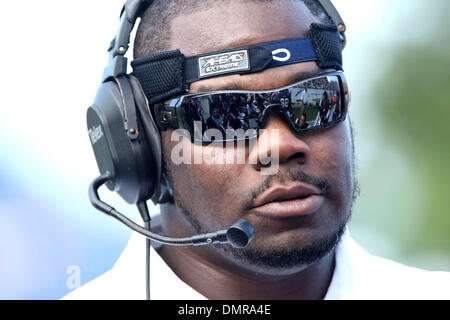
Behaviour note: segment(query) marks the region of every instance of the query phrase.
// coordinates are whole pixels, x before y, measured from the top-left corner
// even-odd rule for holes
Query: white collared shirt
[[[410,267],[385,259],[370,255],[353,240],[347,230],[344,234],[336,250],[336,259],[335,268],[330,285],[324,300],[359,299],[450,299],[450,272],[432,272]],[[112,269],[92,281],[73,291],[62,299],[87,299],[109,299],[131,299],[136,300],[145,299],[145,238],[139,234],[133,233],[126,247]],[[182,281],[177,276],[166,264],[153,247],[150,256],[151,262],[150,291],[152,300],[200,300],[206,298]]]

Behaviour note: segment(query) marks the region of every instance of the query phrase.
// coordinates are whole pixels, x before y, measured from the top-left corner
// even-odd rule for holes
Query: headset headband
[[[131,34],[137,19],[142,16],[148,7],[152,4],[153,0],[127,0],[121,12],[119,29],[111,43],[108,49],[109,55],[109,62],[103,73],[102,82],[111,77],[116,77],[122,74],[127,74],[127,59],[125,56],[128,50],[130,41]]]
[[[345,37],[346,26],[342,18],[339,13],[330,0],[317,0],[321,5],[330,18],[331,18],[335,25],[337,25],[340,35],[341,39],[341,43],[342,49],[344,49],[346,44],[346,35]]]

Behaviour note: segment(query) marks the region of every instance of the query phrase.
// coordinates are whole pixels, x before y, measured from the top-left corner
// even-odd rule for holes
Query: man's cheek
[[[170,157],[166,159],[174,186],[174,191],[178,196],[182,198],[184,203],[189,202],[195,203],[197,201],[206,199],[217,198],[217,194],[222,194],[226,189],[226,184],[231,178],[228,173],[231,171],[225,169],[224,165],[217,164],[214,162],[210,164],[204,162],[200,164],[196,164],[188,161],[179,161],[178,152],[179,146],[170,143],[167,154],[175,153],[175,157]],[[191,145],[192,154],[207,150],[201,146]],[[218,154],[209,149],[210,155]],[[193,158],[184,156],[180,159],[191,159]],[[197,149],[202,148],[201,151]]]
[[[223,173],[223,170],[218,170],[219,165],[179,165],[171,167],[172,178],[174,185],[174,195],[177,202],[191,213],[199,221],[205,226],[211,226],[218,227],[222,225],[230,224],[233,219],[237,219],[233,214],[239,214],[237,196],[234,192],[236,191],[236,180],[230,184],[231,178],[227,175]]]
[[[339,155],[339,151],[334,144],[330,144],[330,140],[325,140],[321,139],[321,141],[317,140],[315,143],[311,143],[311,151],[310,164],[313,169],[317,175],[322,176],[335,176],[337,170],[339,170],[339,161],[336,157]]]
[[[351,134],[347,123],[341,123],[341,124],[328,130],[326,135],[323,136],[323,142],[320,151],[324,156],[320,157],[319,164],[322,172],[332,180],[333,187],[332,190],[332,196],[342,204],[347,203],[350,195],[352,194],[353,184],[353,153],[351,139]]]
[[[345,169],[345,168],[349,163],[349,154],[351,154],[351,138],[345,124],[341,123],[340,125],[327,129],[319,136],[315,137],[315,143],[313,143],[312,154],[313,158],[316,159],[323,171],[330,172],[338,172]]]

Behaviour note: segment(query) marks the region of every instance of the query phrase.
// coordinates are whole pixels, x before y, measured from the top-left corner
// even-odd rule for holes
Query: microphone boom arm
[[[113,217],[128,227],[151,240],[164,244],[175,246],[187,246],[192,245],[197,246],[211,244],[224,244],[228,243],[237,248],[242,248],[246,246],[252,241],[254,233],[253,226],[248,222],[244,220],[239,220],[227,229],[216,232],[192,236],[193,237],[179,238],[173,238],[160,235],[153,233],[137,224],[100,199],[97,189],[113,178],[109,172],[101,175],[92,181],[89,187],[89,198],[92,205],[98,210],[108,215]]]

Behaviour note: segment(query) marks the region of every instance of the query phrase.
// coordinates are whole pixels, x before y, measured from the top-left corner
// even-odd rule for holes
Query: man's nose
[[[310,156],[310,148],[308,144],[295,133],[281,116],[276,112],[271,112],[265,126],[261,131],[255,146],[249,152],[250,162],[255,169],[259,171],[262,168],[270,165],[273,161],[277,161],[280,165],[295,162],[298,164],[306,164]]]

